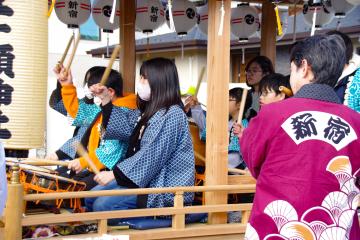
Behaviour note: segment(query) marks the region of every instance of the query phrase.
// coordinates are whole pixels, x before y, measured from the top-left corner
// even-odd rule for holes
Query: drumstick
[[[197,83],[195,91],[194,96],[197,97],[199,91],[203,76],[204,76],[205,72],[205,68],[204,66],[201,70]]]
[[[293,96],[292,90],[284,86],[280,86],[279,89],[279,91],[283,93],[287,96],[289,97]]]
[[[69,71],[70,68],[76,52],[80,39],[80,34],[78,34],[77,39],[76,37],[75,43],[73,47],[72,52],[70,56],[69,60],[66,67],[65,68],[64,75],[66,76],[68,71]]]
[[[237,173],[245,175],[247,175],[250,173],[248,171],[234,168],[228,168],[228,172]]]
[[[63,54],[61,59],[58,62],[56,66],[57,70],[60,71],[61,67],[62,66],[65,59],[67,55],[69,49],[73,41],[74,37],[74,35],[71,35],[71,36],[69,40],[65,50]]]
[[[119,54],[119,53],[121,46],[119,45],[117,45],[113,51],[109,62],[107,67],[101,79],[100,84],[104,86],[106,83],[110,73],[112,69],[112,66],[116,58]]]
[[[240,106],[239,112],[238,119],[237,118],[238,123],[241,123],[243,114],[244,112],[245,105],[248,91],[249,90],[245,88],[244,90],[243,88],[243,90]]]
[[[28,158],[30,159],[22,160],[19,162],[21,163],[36,166],[48,166],[55,165],[67,167],[69,163],[65,161],[50,160],[46,159],[34,159]]]
[[[76,147],[76,150],[79,154],[81,156],[85,159],[89,166],[92,171],[96,174],[100,173],[96,166],[91,159],[88,153],[84,147],[80,142],[74,142],[74,146]]]

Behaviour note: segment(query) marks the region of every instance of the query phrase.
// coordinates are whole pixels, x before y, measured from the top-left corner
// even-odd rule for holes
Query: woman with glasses
[[[246,109],[245,117],[250,119],[251,118],[255,116],[259,110],[260,107],[259,102],[260,92],[259,85],[262,78],[267,75],[270,74],[274,73],[274,68],[272,63],[270,59],[264,56],[257,56],[249,61],[245,68],[246,76],[246,81],[247,85],[251,87],[251,91],[250,92],[252,100],[252,104],[251,107]]]

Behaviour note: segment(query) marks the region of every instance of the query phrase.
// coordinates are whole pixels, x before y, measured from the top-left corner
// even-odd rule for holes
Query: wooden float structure
[[[241,239],[245,231],[252,205],[248,203],[238,204],[227,204],[228,193],[255,193],[255,180],[249,175],[228,175],[227,163],[228,153],[227,119],[228,113],[228,87],[230,75],[230,26],[231,0],[223,0],[225,12],[225,16],[222,35],[218,35],[221,16],[219,10],[223,1],[213,0],[208,0],[209,17],[208,30],[207,63],[207,90],[209,98],[207,104],[208,109],[206,122],[207,126],[205,172],[205,186],[140,189],[117,190],[86,192],[62,193],[32,194],[24,194],[23,187],[19,182],[19,169],[14,168],[12,179],[8,186],[8,199],[4,221],[5,226],[2,230],[6,240],[13,240],[22,239],[22,226],[80,221],[94,221],[98,223],[98,232],[93,234],[68,236],[77,239],[99,236],[106,233],[112,235],[129,235],[131,239],[185,239],[189,238],[196,239],[206,236],[206,240],[214,238],[223,239]],[[174,192],[174,207],[149,209],[139,209],[119,211],[79,213],[54,215],[50,214],[24,216],[24,201],[50,200],[59,198],[66,199],[77,197],[87,197],[157,193]],[[127,46],[120,50],[120,70],[124,79],[124,91],[134,92],[135,86],[135,22],[136,0],[120,0],[120,45]],[[172,215],[172,227],[147,230],[125,230],[108,232],[107,220],[112,218],[150,216],[157,216],[159,215]],[[274,6],[269,0],[250,0],[244,2],[262,3],[262,11],[261,54],[267,56],[274,62],[276,54],[276,24]],[[205,205],[195,206],[184,207],[183,202],[183,196],[184,192],[205,192]],[[208,213],[208,222],[204,224],[195,224],[185,225],[185,216],[189,213]],[[240,223],[227,223],[226,211],[242,211],[242,219]],[[282,4],[290,4],[290,1],[282,1]],[[65,239],[69,237],[64,236],[58,239]],[[201,160],[201,156],[196,157]]]

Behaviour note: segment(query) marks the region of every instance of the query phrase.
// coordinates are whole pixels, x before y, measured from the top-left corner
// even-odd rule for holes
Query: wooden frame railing
[[[89,221],[98,221],[98,235],[106,233],[108,229],[107,220],[117,218],[124,218],[154,216],[168,215],[172,215],[172,225],[171,230],[172,234],[179,233],[179,236],[205,236],[214,231],[204,232],[204,229],[200,231],[196,231],[192,228],[188,229],[185,225],[185,214],[196,213],[211,213],[233,211],[243,211],[243,216],[241,224],[230,224],[234,226],[234,229],[225,224],[217,224],[218,234],[230,234],[241,233],[245,230],[252,204],[224,204],[193,206],[183,206],[184,192],[221,192],[254,193],[255,189],[255,184],[230,185],[202,186],[180,187],[158,188],[135,189],[115,190],[93,191],[52,193],[34,194],[28,194],[24,195],[23,186],[16,179],[8,185],[9,195],[5,218],[5,239],[21,239],[21,232],[22,226],[26,226],[46,224],[52,224],[68,222]],[[29,201],[83,198],[106,196],[134,195],[149,194],[160,194],[163,193],[174,193],[174,207],[140,209],[96,212],[77,213],[71,214],[47,214],[23,216],[24,210],[24,202]],[[158,230],[158,235],[153,235],[156,239],[156,236],[168,236],[163,233],[170,230]],[[13,171],[13,177],[16,177],[16,171]],[[202,227],[209,228],[209,224]],[[153,238],[148,236],[146,239]],[[136,234],[139,235],[139,230]]]

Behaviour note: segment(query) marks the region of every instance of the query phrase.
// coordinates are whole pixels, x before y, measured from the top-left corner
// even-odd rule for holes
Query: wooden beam
[[[229,98],[228,89],[230,74],[230,26],[231,4],[231,0],[223,0],[225,12],[223,23],[223,30],[222,35],[218,34],[221,18],[221,14],[220,10],[222,1],[210,0],[208,3],[208,13],[209,17],[208,30],[207,72],[208,79],[207,90],[208,95],[207,104],[208,111],[206,123],[207,127],[206,146],[206,179],[205,181],[206,185],[210,185],[227,184],[228,141],[228,104]],[[207,205],[218,204],[225,204],[227,201],[227,194],[219,192],[217,193],[206,193],[205,200]],[[218,224],[227,222],[227,213],[213,213],[209,215],[208,222],[212,224]]]
[[[267,1],[263,3],[262,8],[262,12],[261,33],[261,45],[260,54],[265,56],[269,58],[272,62],[275,67],[276,59],[276,18],[274,8],[275,7],[273,3]]]
[[[134,93],[135,91],[135,69],[136,65],[135,44],[135,28],[136,6],[136,0],[120,0],[120,44],[122,47],[120,53],[120,71],[122,74],[124,81],[123,88],[125,92]]]

